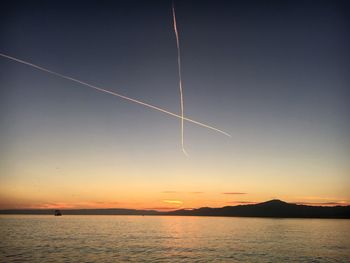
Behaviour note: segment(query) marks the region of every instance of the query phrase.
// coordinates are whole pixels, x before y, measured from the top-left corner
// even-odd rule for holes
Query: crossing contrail
[[[99,87],[79,80],[59,73],[53,71],[48,69],[26,61],[17,58],[1,53],[0,52],[0,56],[22,64],[24,64],[37,69],[51,74],[59,77],[65,79],[78,83],[96,90],[102,92],[112,95],[137,104],[159,111],[172,116],[195,124],[212,130],[218,132],[227,136],[230,137],[232,136],[229,133],[209,125],[191,119],[186,117],[184,117],[161,108],[153,105],[121,94],[108,90]]]
[[[184,147],[184,105],[182,84],[181,67],[181,56],[179,40],[179,36],[177,28],[176,16],[174,3],[173,1],[172,6],[173,22],[174,30],[176,38],[177,50],[178,73],[179,81],[180,101],[181,117],[181,144],[183,153],[187,156],[189,156],[188,155]]]

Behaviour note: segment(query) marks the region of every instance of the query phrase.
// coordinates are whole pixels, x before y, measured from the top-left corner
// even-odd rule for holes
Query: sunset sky
[[[232,138],[186,122],[184,129],[184,142],[189,158],[181,152],[180,120],[164,114],[0,57],[0,208],[101,208],[112,207],[162,210],[208,206],[215,207],[265,201],[276,198],[289,202],[316,204],[350,204],[350,173],[349,76],[350,64],[349,5],[343,1],[175,1],[181,51],[185,116],[214,126],[231,134]],[[172,22],[171,1],[3,1],[0,12],[0,53],[16,57],[78,79],[158,106],[175,113],[180,114],[176,41]]]

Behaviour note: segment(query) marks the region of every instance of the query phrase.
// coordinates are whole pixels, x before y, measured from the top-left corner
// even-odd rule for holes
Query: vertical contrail
[[[179,37],[177,27],[175,9],[174,3],[173,1],[172,6],[173,22],[174,30],[176,38],[177,50],[178,72],[179,82],[180,99],[181,117],[181,144],[183,153],[187,156],[189,156],[188,155],[184,147],[184,111],[183,92],[182,85],[181,66],[181,55],[180,50]]]
[[[42,71],[46,72],[64,79],[66,79],[80,84],[91,88],[101,92],[109,94],[123,99],[144,106],[164,113],[177,118],[184,119],[184,120],[198,125],[218,132],[230,137],[232,136],[226,132],[209,125],[193,120],[189,118],[178,115],[169,111],[153,105],[124,95],[108,90],[101,88],[79,80],[59,73],[53,71],[48,69],[26,61],[17,58],[1,53],[0,52],[0,56],[19,63],[24,64]]]

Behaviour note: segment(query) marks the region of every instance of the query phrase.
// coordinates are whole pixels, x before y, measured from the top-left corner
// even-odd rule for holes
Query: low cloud
[[[183,202],[179,200],[163,200],[164,203],[172,204],[176,204],[179,205],[183,204]]]

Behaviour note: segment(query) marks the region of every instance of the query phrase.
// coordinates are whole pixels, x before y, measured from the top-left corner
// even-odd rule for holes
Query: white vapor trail
[[[50,70],[45,68],[23,60],[14,57],[1,53],[0,52],[0,56],[17,62],[23,64],[30,66],[37,69],[51,74],[80,84],[89,87],[98,91],[102,92],[130,101],[158,111],[162,112],[177,118],[182,119],[182,116],[176,114],[161,108],[136,99],[131,98],[115,92],[101,88],[79,80],[59,73]],[[195,124],[215,131],[225,135],[229,137],[231,137],[232,136],[228,133],[212,126],[196,121],[186,117],[183,117],[183,120],[190,122]]]
[[[174,30],[176,38],[177,50],[178,72],[179,82],[180,99],[181,119],[181,144],[183,153],[187,156],[189,156],[188,155],[184,147],[184,111],[183,92],[182,84],[181,65],[181,57],[179,40],[179,36],[177,28],[176,16],[174,3],[173,1],[172,6],[173,22]]]

